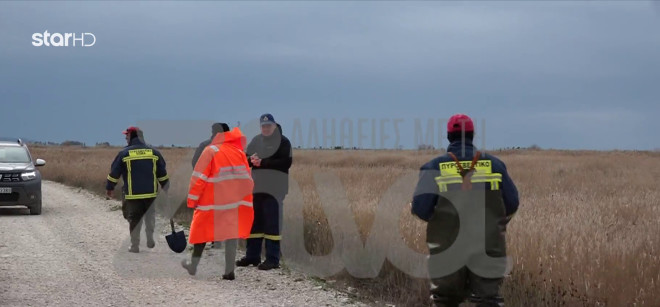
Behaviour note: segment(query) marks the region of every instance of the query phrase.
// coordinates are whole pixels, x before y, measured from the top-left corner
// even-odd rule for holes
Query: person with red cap
[[[140,232],[142,227],[142,221],[144,217],[147,242],[147,247],[152,248],[156,245],[153,236],[155,224],[155,212],[152,205],[158,194],[158,183],[166,190],[169,182],[169,177],[167,173],[165,160],[158,150],[145,144],[141,130],[136,127],[129,127],[123,132],[126,136],[127,145],[118,153],[113,162],[106,183],[106,195],[112,199],[114,189],[121,176],[124,182],[123,188],[122,209],[124,218],[128,220],[131,239],[131,245],[128,252],[139,253]]]
[[[517,189],[507,171],[505,164],[495,156],[478,151],[473,144],[474,132],[474,123],[466,114],[456,114],[449,119],[447,127],[447,137],[450,143],[445,154],[435,158],[421,167],[419,179],[412,202],[412,213],[427,222],[427,242],[430,254],[428,266],[431,283],[431,298],[435,306],[457,306],[468,298],[479,306],[503,306],[504,302],[499,292],[506,270],[506,251],[505,236],[506,226],[518,208],[519,198]],[[453,272],[447,269],[449,265],[446,259],[459,264],[460,269]],[[436,260],[444,257],[443,261]]]

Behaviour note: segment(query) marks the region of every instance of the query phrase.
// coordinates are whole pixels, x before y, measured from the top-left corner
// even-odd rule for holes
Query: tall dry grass
[[[520,191],[521,208],[507,230],[508,250],[515,263],[511,276],[505,280],[503,293],[510,306],[660,306],[660,270],[659,247],[660,192],[657,188],[660,175],[660,153],[642,152],[512,151],[496,153],[505,162]],[[382,199],[385,191],[391,191],[393,183],[403,176],[416,172],[420,165],[436,156],[438,152],[382,151],[295,151],[291,178],[300,187],[301,197],[285,200],[285,223],[303,223],[305,232],[296,238],[284,238],[291,240],[305,240],[305,248],[314,255],[328,254],[333,248],[333,236],[324,212],[319,191],[323,192],[324,185],[315,183],[315,174],[334,174],[341,180],[362,241],[371,235],[377,205],[394,201],[402,210],[390,214],[401,217],[400,225],[392,225],[392,232],[398,226],[407,244],[416,250],[424,251],[424,223],[408,215],[407,203],[395,197]],[[48,164],[41,170],[45,178],[103,193],[105,177],[117,149],[62,147],[34,147],[33,156],[46,159]],[[396,302],[401,305],[415,306],[429,304],[426,280],[410,278],[386,262],[377,279],[356,279],[343,272],[333,278],[357,288],[374,300]],[[182,199],[189,180],[191,151],[186,149],[162,149],[173,178],[172,194]],[[297,205],[303,208],[303,221],[292,219],[286,207]],[[178,215],[184,219],[190,216],[183,209]]]

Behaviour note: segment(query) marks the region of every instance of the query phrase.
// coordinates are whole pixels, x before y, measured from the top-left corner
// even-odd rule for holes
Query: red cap
[[[136,132],[140,129],[138,127],[130,126],[132,127],[128,127],[123,133],[123,134],[127,135],[132,132]]]
[[[454,114],[449,120],[447,126],[447,130],[449,133],[456,132],[461,132],[462,130],[466,132],[474,132],[474,126],[473,122],[471,118],[464,114]]]

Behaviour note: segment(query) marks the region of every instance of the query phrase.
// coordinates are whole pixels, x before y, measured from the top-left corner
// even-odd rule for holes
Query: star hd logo
[[[47,30],[42,33],[34,33],[32,36],[32,45],[36,47],[40,47],[44,46],[49,47],[89,47],[94,46],[96,42],[96,38],[94,34],[88,32],[76,34],[77,33],[51,33]]]

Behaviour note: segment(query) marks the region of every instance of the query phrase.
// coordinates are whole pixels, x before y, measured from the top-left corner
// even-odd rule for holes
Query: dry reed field
[[[642,152],[512,151],[493,153],[504,161],[520,192],[521,202],[519,211],[509,226],[507,237],[508,251],[514,262],[513,272],[505,281],[503,292],[509,306],[660,306],[660,225],[660,192],[657,188],[660,175],[660,153]],[[440,152],[392,151],[316,151],[296,150],[294,154],[294,165],[291,170],[291,180],[300,193],[285,199],[285,224],[302,224],[305,233],[285,240],[304,240],[307,251],[314,255],[325,255],[337,247],[332,228],[323,209],[344,195],[355,221],[361,239],[366,240],[376,232],[398,230],[406,244],[414,250],[424,252],[425,224],[410,215],[408,205],[419,167]],[[32,147],[33,156],[48,161],[42,172],[45,178],[102,193],[107,172],[118,148]],[[346,271],[331,277],[340,284],[350,285],[372,300],[395,302],[399,305],[416,306],[428,304],[427,281],[409,277],[387,262],[377,278],[365,279],[352,278]],[[171,194],[182,201],[191,171],[190,158],[193,150],[165,148],[162,152],[167,162],[173,185]],[[385,213],[397,224],[376,225],[377,205],[400,209]],[[341,181],[342,191],[325,191],[329,185],[319,175],[333,176]],[[390,243],[375,235],[376,241],[372,246],[385,248]],[[303,220],[298,219],[290,208],[303,208]],[[188,210],[179,210],[179,219],[190,219]]]

